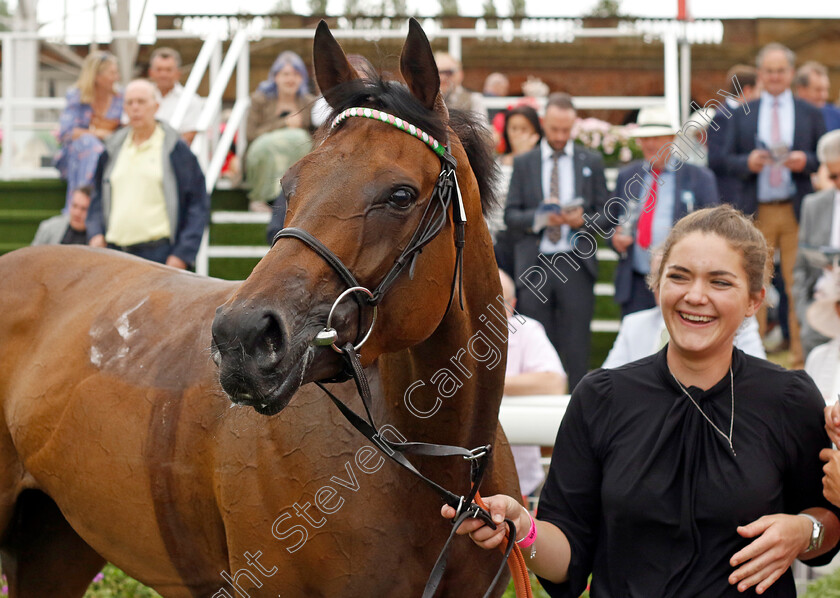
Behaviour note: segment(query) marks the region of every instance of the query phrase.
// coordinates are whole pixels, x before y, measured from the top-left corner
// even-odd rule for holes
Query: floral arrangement
[[[577,119],[572,131],[572,137],[588,149],[601,153],[606,164],[625,163],[642,157],[641,151],[632,133],[637,125],[633,124],[623,126],[613,125],[607,122],[593,118]]]

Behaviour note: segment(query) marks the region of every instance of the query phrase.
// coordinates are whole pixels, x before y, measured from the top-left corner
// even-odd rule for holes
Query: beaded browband
[[[424,131],[398,117],[373,108],[353,107],[345,110],[335,117],[331,126],[334,128],[349,117],[362,117],[386,123],[391,125],[415,137],[423,142],[441,158],[445,157],[447,153],[446,147],[440,143],[434,138]]]

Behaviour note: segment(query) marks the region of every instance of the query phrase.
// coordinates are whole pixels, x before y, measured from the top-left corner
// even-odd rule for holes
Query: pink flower
[[[100,582],[104,580],[104,573],[100,572],[93,578],[92,583],[96,583]]]
[[[632,158],[632,152],[629,147],[625,146],[626,147],[622,147],[619,153],[619,159],[623,162],[629,162]]]

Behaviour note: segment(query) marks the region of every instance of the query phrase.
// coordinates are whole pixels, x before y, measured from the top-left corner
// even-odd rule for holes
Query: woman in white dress
[[[836,404],[840,390],[840,274],[829,274],[825,278],[817,292],[817,298],[809,307],[806,313],[806,317],[811,327],[816,331],[826,336],[832,340],[815,348],[809,353],[805,366],[805,371],[812,377],[828,405]]]

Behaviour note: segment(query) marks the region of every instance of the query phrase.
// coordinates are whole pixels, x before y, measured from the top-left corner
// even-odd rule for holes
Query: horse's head
[[[418,23],[412,19],[400,60],[401,72],[407,85],[359,76],[323,21],[316,31],[313,56],[317,81],[334,113],[314,150],[287,171],[281,183],[288,202],[286,226],[272,248],[230,300],[218,309],[213,325],[213,354],[220,368],[221,383],[233,402],[253,406],[259,413],[274,414],[284,407],[301,384],[338,376],[343,363],[334,347],[355,344],[365,366],[382,353],[401,350],[427,339],[439,325],[454,292],[453,306],[459,302],[458,290],[451,291],[456,266],[458,227],[455,223],[465,218],[481,223],[479,189],[460,141],[449,126],[449,115],[439,92],[440,80],[430,45]],[[338,303],[339,296],[356,284],[371,291],[351,291]],[[464,206],[455,184],[455,160]],[[324,332],[329,315],[331,332]],[[449,143],[452,155],[442,146]],[[374,304],[378,309],[374,326]]]

